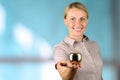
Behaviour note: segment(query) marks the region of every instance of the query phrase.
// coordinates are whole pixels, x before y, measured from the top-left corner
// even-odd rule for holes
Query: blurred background
[[[66,35],[67,37],[68,32],[63,22],[63,13],[65,8],[69,3],[74,2],[74,0],[0,0],[0,80],[61,80],[61,79],[57,71],[54,67],[53,56],[53,51],[54,45],[61,41]],[[120,80],[120,47],[120,31],[119,33],[120,27],[120,0],[75,0],[75,1],[79,1],[83,3],[88,9],[89,13],[89,20],[88,27],[85,33],[89,38],[95,41],[97,41],[100,47],[102,57],[104,62],[103,73],[103,79],[106,80]]]

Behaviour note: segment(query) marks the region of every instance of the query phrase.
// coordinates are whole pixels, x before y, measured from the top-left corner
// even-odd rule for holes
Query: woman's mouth
[[[79,32],[83,29],[81,28],[74,28],[74,27],[72,28],[76,31]]]

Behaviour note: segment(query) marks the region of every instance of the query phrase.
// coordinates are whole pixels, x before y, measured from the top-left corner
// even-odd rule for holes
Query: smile
[[[79,32],[83,29],[81,28],[74,28],[74,27],[72,28],[76,31]]]

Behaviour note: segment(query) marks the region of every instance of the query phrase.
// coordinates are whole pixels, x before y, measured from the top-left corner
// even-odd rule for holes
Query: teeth
[[[75,28],[73,27],[74,30],[81,30],[83,28]]]
[[[80,29],[74,29],[77,30],[82,30]]]

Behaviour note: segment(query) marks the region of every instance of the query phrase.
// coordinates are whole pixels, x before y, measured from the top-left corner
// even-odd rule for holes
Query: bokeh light
[[[15,26],[14,31],[13,29],[13,34],[15,39],[17,43],[17,45],[18,43],[20,47],[21,46],[23,48],[27,49],[31,49],[32,45],[33,47],[34,38],[32,32],[28,29],[22,24],[21,23],[17,23]]]
[[[4,35],[3,34],[5,30],[5,26],[6,16],[6,12],[3,6],[0,4],[0,35]]]

